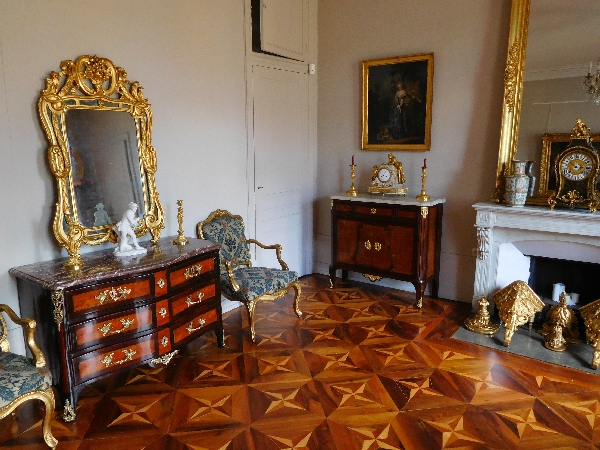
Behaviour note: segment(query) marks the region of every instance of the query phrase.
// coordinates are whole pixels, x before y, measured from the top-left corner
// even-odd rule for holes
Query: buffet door
[[[308,256],[304,250],[310,247],[307,243],[307,239],[313,239],[309,230],[310,212],[307,199],[308,135],[308,74],[254,65],[252,71],[252,140],[254,156],[254,185],[255,231],[256,239],[265,244],[281,244],[283,248],[282,257],[292,270],[304,274]],[[256,265],[276,268],[280,267],[274,250],[262,250],[256,245]]]

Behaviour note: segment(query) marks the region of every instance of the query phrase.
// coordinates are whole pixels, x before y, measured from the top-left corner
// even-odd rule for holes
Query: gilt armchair
[[[283,297],[293,288],[295,292],[293,307],[297,316],[301,318],[301,312],[298,305],[301,289],[296,272],[290,271],[288,266],[281,258],[282,245],[265,245],[255,240],[246,238],[243,218],[224,210],[216,210],[204,221],[197,224],[197,234],[199,238],[213,241],[221,244],[220,257],[220,282],[222,294],[230,300],[242,302],[248,311],[251,339],[255,343],[254,313],[257,302],[261,300],[273,300]],[[255,244],[264,249],[274,249],[282,269],[276,269],[261,267],[252,267],[249,244]]]
[[[42,424],[43,438],[48,447],[55,448],[58,442],[52,435],[50,425],[55,405],[54,395],[52,389],[52,380],[50,371],[46,367],[45,358],[34,340],[36,323],[33,319],[19,318],[13,310],[6,305],[0,304],[0,419],[4,418],[15,410],[20,405],[30,400],[41,400],[45,406],[45,414]],[[27,343],[33,355],[32,359],[19,355],[10,352],[9,343],[7,339],[7,325],[2,313],[6,314],[12,321],[23,328]]]

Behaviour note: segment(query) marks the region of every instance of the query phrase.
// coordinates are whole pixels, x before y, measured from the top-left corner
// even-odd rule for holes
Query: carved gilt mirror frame
[[[504,76],[504,88],[503,107],[497,169],[496,174],[496,185],[492,197],[493,202],[504,202],[505,178],[511,167],[511,162],[516,156],[523,84],[523,80],[526,52],[530,5],[530,0],[512,0],[507,61]]]
[[[51,170],[56,179],[58,199],[56,205],[52,228],[59,245],[65,247],[70,257],[65,267],[77,270],[83,265],[79,251],[81,244],[97,245],[107,241],[116,242],[116,236],[112,228],[115,222],[119,221],[124,210],[113,213],[113,218],[108,217],[101,222],[91,222],[83,217],[95,216],[89,209],[95,202],[81,200],[81,190],[77,188],[81,183],[83,168],[73,167],[85,164],[73,146],[73,130],[69,130],[70,120],[78,115],[105,116],[107,111],[117,111],[120,115],[118,119],[127,122],[132,118],[133,123],[126,123],[131,130],[133,146],[124,141],[120,144],[128,154],[112,162],[114,152],[101,153],[105,142],[95,143],[93,158],[105,166],[114,168],[110,177],[106,175],[108,169],[88,170],[84,181],[96,188],[104,183],[107,191],[113,193],[109,197],[122,197],[128,202],[143,198],[139,206],[141,220],[134,230],[138,238],[150,231],[153,242],[157,242],[164,224],[164,212],[156,190],[154,175],[157,169],[156,151],[151,143],[152,115],[150,105],[143,95],[139,82],[130,82],[124,69],[116,66],[108,59],[95,56],[82,55],[74,61],[66,60],[61,63],[60,72],[52,72],[45,80],[45,85],[38,102],[38,109],[42,125],[49,142],[48,155]],[[76,132],[82,142],[93,142],[99,134],[105,138],[110,137],[112,130],[97,130],[94,125],[108,122],[102,120],[98,122],[87,122],[84,130]],[[127,170],[130,178],[121,182],[118,174]],[[102,113],[81,113],[81,111],[102,111]],[[103,205],[101,197],[96,206]],[[137,144],[137,151],[133,147]]]

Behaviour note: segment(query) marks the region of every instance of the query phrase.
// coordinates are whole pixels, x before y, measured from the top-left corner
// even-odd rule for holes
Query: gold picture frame
[[[431,133],[434,56],[433,52],[413,55],[364,61],[362,63],[362,150],[398,151],[406,150],[429,151],[431,144]]]
[[[538,192],[537,196],[528,199],[528,204],[548,205],[548,198],[554,194],[557,184],[555,169],[555,163],[556,159],[567,147],[574,137],[572,133],[544,133],[542,136],[542,150],[540,162],[540,172]],[[590,133],[591,144],[600,154],[600,133]],[[600,180],[598,180],[596,189],[600,191]]]

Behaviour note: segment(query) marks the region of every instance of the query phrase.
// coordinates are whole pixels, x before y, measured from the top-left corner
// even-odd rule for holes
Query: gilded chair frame
[[[115,65],[109,59],[96,56],[83,55],[75,60],[62,61],[60,73],[52,71],[45,81],[45,87],[42,91],[38,103],[38,110],[42,125],[49,142],[47,154],[51,170],[56,180],[58,197],[52,226],[54,234],[60,246],[65,247],[70,257],[66,267],[77,270],[83,265],[79,252],[81,244],[96,245],[109,241],[116,242],[116,236],[112,229],[112,224],[100,226],[86,227],[80,221],[77,206],[67,134],[66,112],[70,109],[87,109],[109,111],[123,111],[131,114],[135,122],[143,192],[145,204],[144,219],[134,230],[138,238],[150,231],[154,244],[159,240],[161,230],[164,226],[164,212],[156,190],[154,175],[157,169],[156,151],[151,144],[152,114],[149,102],[143,95],[143,89],[138,82],[130,82],[124,69]]]
[[[240,296],[231,297],[224,293],[222,294],[230,300],[243,302],[248,312],[251,335],[252,342],[255,342],[255,337],[254,318],[256,303],[261,300],[275,300],[283,297],[293,288],[295,292],[293,304],[294,311],[297,316],[301,317],[301,312],[299,308],[299,299],[301,292],[300,282],[296,281],[291,283],[286,287],[272,294],[264,294],[251,301],[246,301]],[[197,236],[201,239],[206,239],[203,232],[203,226],[210,223],[215,219],[220,217],[227,216],[236,220],[240,220],[246,229],[244,220],[241,216],[232,214],[226,210],[217,209],[210,214],[208,218],[197,225]],[[252,261],[240,261],[234,264],[226,260],[222,262],[226,270],[229,282],[234,292],[239,292],[240,288],[236,281],[233,273],[236,267],[244,265],[252,268]],[[281,257],[282,247],[280,244],[266,245],[254,239],[249,239],[245,238],[245,244],[254,244],[264,249],[275,250],[278,261],[281,266],[282,270],[289,270],[289,267]]]
[[[48,389],[32,391],[15,398],[12,402],[5,406],[0,408],[0,419],[4,418],[10,414],[18,407],[24,403],[31,400],[41,400],[45,406],[45,413],[42,425],[43,437],[46,444],[53,449],[57,446],[58,442],[51,433],[51,423],[55,406],[55,400],[52,387],[46,388]],[[6,313],[12,321],[23,328],[27,344],[33,356],[32,360],[36,368],[43,368],[46,364],[44,355],[35,342],[34,337],[36,326],[35,320],[27,318],[19,318],[11,308],[4,304],[0,304],[0,321],[3,327],[3,332],[0,336],[0,350],[3,352],[10,352],[10,347],[7,338],[7,325],[2,313]]]

